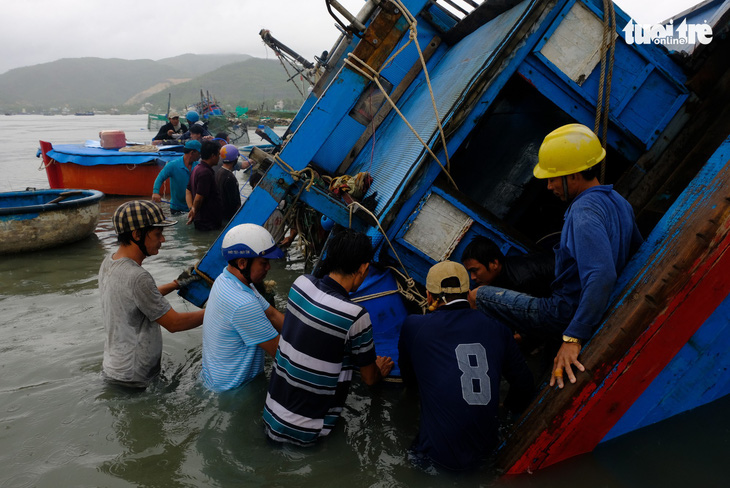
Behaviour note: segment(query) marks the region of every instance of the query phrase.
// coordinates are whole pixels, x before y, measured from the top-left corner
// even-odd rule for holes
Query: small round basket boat
[[[89,236],[94,231],[99,220],[100,202],[104,196],[102,192],[94,190],[80,190],[52,189],[15,192],[0,192],[0,254],[6,254],[39,250],[77,241]]]

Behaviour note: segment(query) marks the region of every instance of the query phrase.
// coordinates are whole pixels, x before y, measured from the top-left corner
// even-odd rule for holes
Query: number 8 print
[[[487,405],[491,399],[491,386],[489,377],[487,373],[489,369],[485,349],[480,343],[473,343],[471,344],[461,344],[456,347],[455,351],[459,369],[462,371],[461,381],[462,395],[467,404],[472,405]]]

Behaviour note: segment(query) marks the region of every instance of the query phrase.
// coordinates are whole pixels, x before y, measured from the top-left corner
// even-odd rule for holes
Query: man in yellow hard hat
[[[560,243],[555,249],[555,279],[552,284],[553,294],[545,299],[491,286],[482,286],[470,293],[470,300],[480,309],[496,316],[519,333],[546,338],[562,338],[562,343],[554,360],[550,384],[563,388],[563,371],[573,384],[576,380],[572,367],[584,372],[584,366],[577,360],[582,346],[593,334],[606,308],[617,277],[643,240],[636,225],[633,210],[629,203],[608,185],[600,185],[597,176],[598,165],[605,157],[606,153],[595,134],[586,126],[579,124],[570,124],[559,128],[547,135],[539,149],[539,160],[533,171],[536,178],[547,179],[547,188],[569,205],[565,214]]]

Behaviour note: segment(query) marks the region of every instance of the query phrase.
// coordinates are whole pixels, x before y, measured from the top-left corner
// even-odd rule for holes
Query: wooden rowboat
[[[37,191],[7,192],[0,193],[0,254],[5,254],[39,250],[77,241],[87,237],[93,233],[99,220],[100,202],[104,194],[95,190],[39,190]]]

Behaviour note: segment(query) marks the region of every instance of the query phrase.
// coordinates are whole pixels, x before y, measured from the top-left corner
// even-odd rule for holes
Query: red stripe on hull
[[[725,252],[730,245],[730,236],[726,235],[720,243],[701,263],[697,263],[688,282],[640,337],[612,371],[596,368],[594,378],[606,378],[602,383],[584,387],[573,399],[571,406],[558,418],[552,419],[551,426],[542,432],[520,459],[509,469],[508,474],[516,474],[533,471],[548,466],[576,455],[592,451],[649,385],[727,296],[730,289],[730,253]]]

